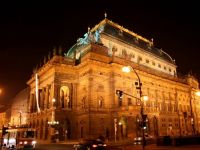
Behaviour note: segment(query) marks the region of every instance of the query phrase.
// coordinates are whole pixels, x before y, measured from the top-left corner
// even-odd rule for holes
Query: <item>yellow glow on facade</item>
[[[143,101],[148,101],[149,97],[148,99],[148,96],[144,95],[143,97],[142,95]]]
[[[198,96],[200,96],[200,91],[196,91],[198,92],[194,93]]]
[[[122,72],[129,73],[131,70],[129,66],[126,66],[122,67]]]

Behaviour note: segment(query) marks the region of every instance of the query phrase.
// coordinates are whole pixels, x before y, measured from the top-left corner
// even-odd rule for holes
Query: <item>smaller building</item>
[[[7,108],[6,109],[1,111],[0,114],[0,128],[1,130],[3,126],[7,126],[9,124],[11,115],[11,109]]]
[[[27,124],[28,105],[28,101],[29,93],[30,89],[29,88],[25,88],[16,95],[13,101],[13,103],[11,107],[11,112],[10,125],[13,126],[18,126]]]
[[[0,115],[0,126],[1,130],[4,124],[5,126],[6,122],[6,119],[7,121],[6,116],[6,112],[1,112]]]

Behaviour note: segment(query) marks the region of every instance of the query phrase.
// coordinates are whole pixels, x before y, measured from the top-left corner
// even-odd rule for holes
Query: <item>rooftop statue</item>
[[[88,31],[88,32],[84,34],[84,37],[83,38],[79,38],[77,41],[77,45],[85,45],[91,43],[101,43],[100,37],[100,33],[103,31],[103,27],[100,27],[100,28],[96,30],[96,31],[92,33],[89,28]]]

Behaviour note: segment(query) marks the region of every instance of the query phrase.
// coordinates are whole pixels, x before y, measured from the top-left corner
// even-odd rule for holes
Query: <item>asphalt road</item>
[[[37,144],[35,150],[73,150],[73,145],[63,144]]]
[[[144,150],[200,150],[200,145],[193,145],[177,146],[179,147],[173,146],[161,146],[151,145],[147,145]],[[73,145],[65,144],[38,144],[35,149],[36,150],[73,150]],[[131,145],[127,146],[108,146],[107,150],[142,150],[142,146],[140,145]]]

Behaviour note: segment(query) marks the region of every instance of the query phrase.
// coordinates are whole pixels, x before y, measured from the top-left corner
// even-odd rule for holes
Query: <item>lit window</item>
[[[103,106],[103,97],[101,95],[99,98],[98,104],[101,109]]]

